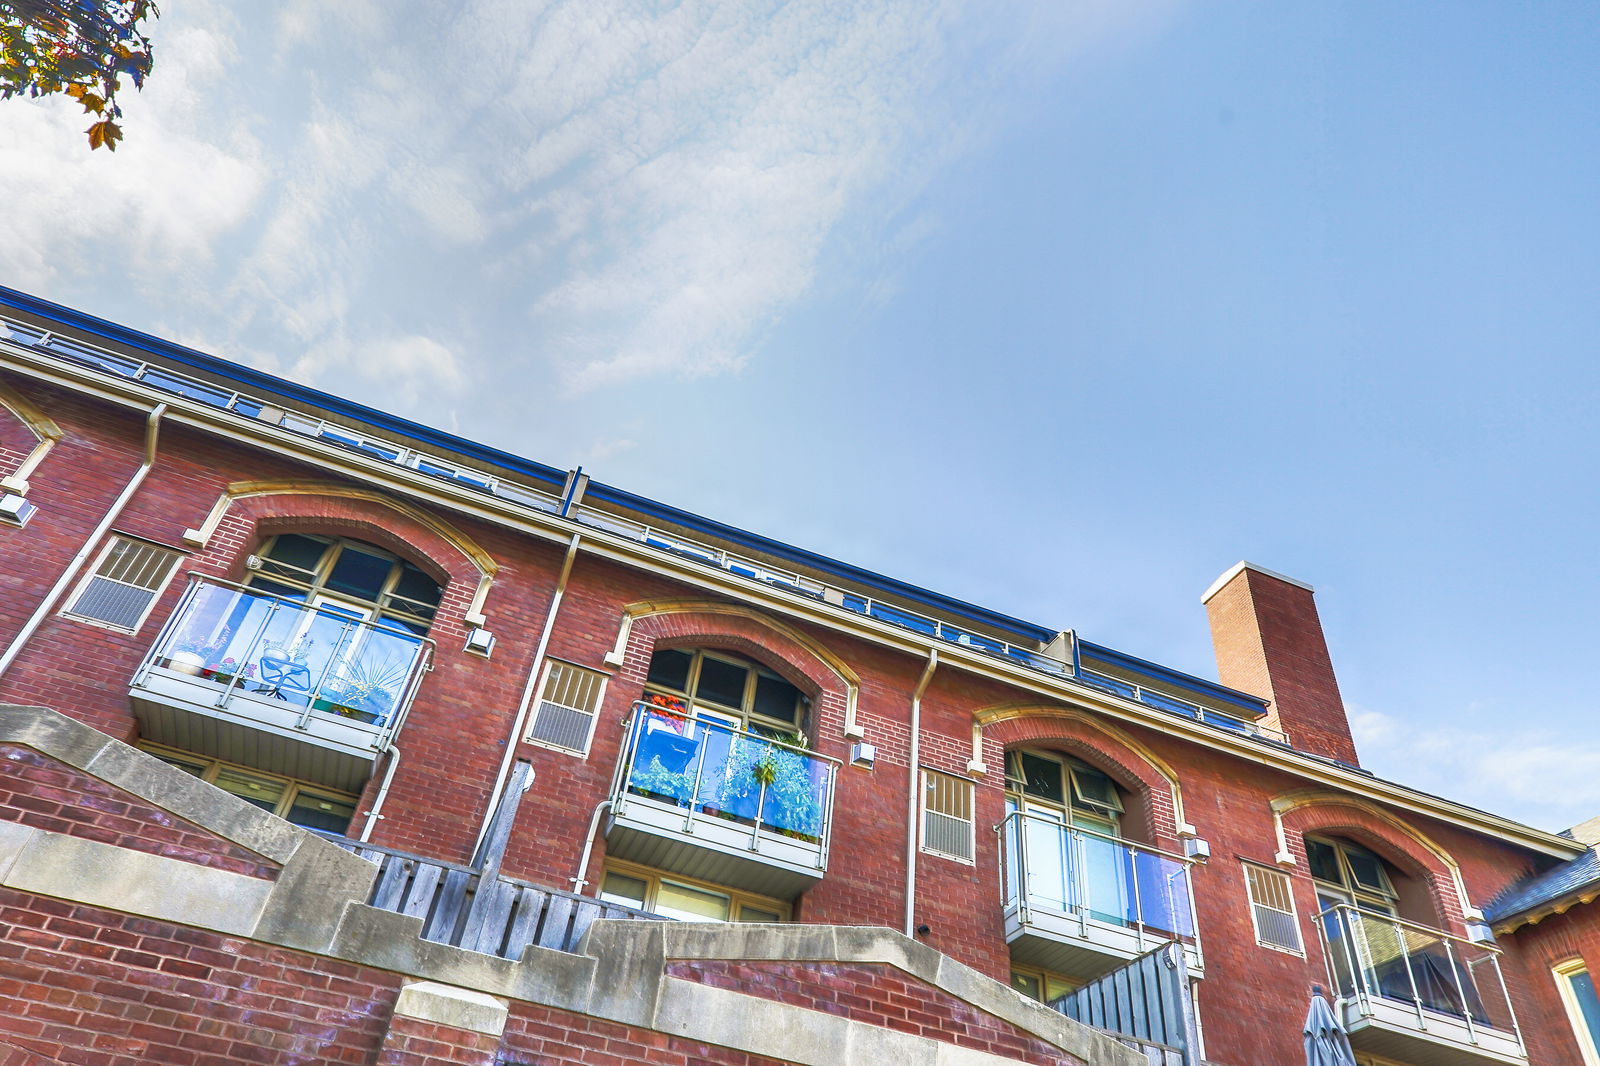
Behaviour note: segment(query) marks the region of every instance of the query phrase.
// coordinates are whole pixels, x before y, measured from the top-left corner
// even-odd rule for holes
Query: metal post
[[[1018,810],[1010,816],[1013,820],[1013,829],[1016,835],[1017,869],[1014,875],[1014,884],[1018,905],[1019,923],[1025,926],[1031,923],[1030,913],[1028,877],[1029,873],[1029,861],[1027,853],[1027,836],[1025,822],[1026,815]]]
[[[1419,1029],[1427,1030],[1426,1021],[1420,996],[1411,962],[1409,947],[1402,929],[1390,922],[1389,927],[1391,931],[1397,938],[1411,991],[1414,1007],[1416,1011]]]
[[[1459,998],[1470,1041],[1474,1044],[1478,1043],[1471,1012],[1470,1001],[1461,980],[1461,974],[1457,962],[1453,945],[1449,939],[1444,939],[1444,944]]]
[[[831,830],[837,772],[835,764],[829,762],[824,764],[826,769],[827,796],[823,811],[823,821],[819,829],[821,836],[819,852],[819,862],[818,869],[826,869],[831,842]]]
[[[273,600],[269,604],[262,620],[245,651],[240,672],[235,675],[233,681],[217,700],[216,706],[220,708],[226,706],[230,698],[245,665],[249,664],[272,619],[282,605],[281,601]]]
[[[764,781],[759,781],[758,804],[754,819],[754,824],[752,830],[751,851],[759,851],[759,835],[763,820],[765,803],[768,789],[768,784]],[[769,743],[766,749],[767,752],[773,752],[773,746]]]
[[[1125,852],[1128,856],[1133,890],[1136,943],[1141,954],[1144,950],[1144,918],[1142,910],[1142,896],[1139,885],[1139,850],[1123,845]]]
[[[172,612],[160,630],[141,664],[132,684],[136,686],[142,684],[151,668],[174,633],[180,620],[197,593],[200,583],[200,575],[190,573],[188,577],[189,584]]]
[[[1087,861],[1082,834],[1075,829],[1063,826],[1060,831],[1067,835],[1067,848],[1063,850],[1063,854],[1071,854],[1075,848],[1076,854],[1070,865],[1070,877],[1065,869],[1062,875],[1075,896],[1082,896],[1074,901],[1080,928],[1079,935],[1087,938],[1087,923],[1088,911],[1092,903],[1092,895],[1084,875]]]
[[[1490,956],[1496,973],[1497,979],[1519,1049],[1526,1051],[1522,1036],[1502,970],[1499,964],[1498,951]]]
[[[684,829],[685,834],[692,835],[695,811],[698,804],[708,737],[710,732],[710,724],[690,716],[689,721],[700,726],[701,737],[698,746],[696,761],[696,771],[692,790],[689,796]]]

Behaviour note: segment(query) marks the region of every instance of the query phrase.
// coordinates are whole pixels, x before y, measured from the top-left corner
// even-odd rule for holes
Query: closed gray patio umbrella
[[[1311,1000],[1310,1006],[1303,1029],[1306,1060],[1307,1066],[1355,1066],[1354,1056],[1346,1033],[1328,1002],[1318,988]]]

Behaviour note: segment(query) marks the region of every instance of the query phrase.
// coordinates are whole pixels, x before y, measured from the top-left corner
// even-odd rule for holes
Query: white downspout
[[[4,674],[49,614],[65,589],[74,581],[81,569],[147,476],[155,461],[160,419],[168,409],[166,403],[160,403],[150,411],[146,421],[144,460],[36,609],[0,656],[0,674]]]
[[[573,886],[572,891],[580,896],[588,883],[585,875],[592,851],[594,840],[597,834],[601,815],[612,808],[614,801],[611,797],[599,802],[593,811],[576,875],[569,879]]]
[[[911,708],[909,754],[908,818],[906,852],[906,887],[904,932],[909,938],[915,935],[916,868],[918,849],[918,815],[920,803],[920,735],[921,699],[939,663],[938,650],[930,647],[928,661],[912,697]]]
[[[546,651],[580,543],[580,534],[574,533],[571,537],[540,637],[512,730],[506,742],[506,750],[487,804],[485,817],[473,849],[473,855],[481,845],[498,807],[499,799],[529,716],[545,657]]]
[[[365,814],[366,821],[359,837],[360,842],[368,842],[377,822],[382,819],[381,811],[387,796],[401,757],[400,749],[391,741],[386,747],[389,758],[381,784],[370,809]]]

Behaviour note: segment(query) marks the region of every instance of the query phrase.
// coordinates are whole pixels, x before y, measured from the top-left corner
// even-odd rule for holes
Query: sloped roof
[[[1499,931],[1505,931],[1566,909],[1574,898],[1586,895],[1600,895],[1600,851],[1590,848],[1580,856],[1512,885],[1485,908],[1486,918]]]

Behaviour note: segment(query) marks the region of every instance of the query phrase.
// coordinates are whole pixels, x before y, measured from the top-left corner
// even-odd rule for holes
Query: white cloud
[[[1384,777],[1546,829],[1559,830],[1600,814],[1600,740],[1527,728],[1523,719],[1494,730],[1470,726],[1447,730],[1410,728],[1402,717],[1352,705],[1350,721],[1363,764]]]

